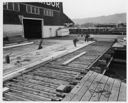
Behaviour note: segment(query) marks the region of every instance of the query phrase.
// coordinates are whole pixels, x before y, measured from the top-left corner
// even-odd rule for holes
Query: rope
[[[101,95],[103,95],[105,98],[109,98],[109,96],[111,95],[111,91],[108,90],[110,88],[110,85],[109,84],[106,84],[107,85],[107,88],[106,89],[104,89],[100,87],[101,84],[104,84],[102,82],[99,82],[99,81],[95,82],[98,86],[96,91],[95,88],[94,89],[89,89],[89,91],[92,97],[95,97],[96,95],[98,95],[98,101],[99,100]],[[108,89],[107,89],[108,88]]]

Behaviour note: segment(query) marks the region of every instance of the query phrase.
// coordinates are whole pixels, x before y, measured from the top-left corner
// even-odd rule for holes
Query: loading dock
[[[24,34],[24,38],[31,39],[39,39],[43,37],[42,34],[43,36],[42,29],[42,24],[43,22],[42,21],[44,20],[40,19],[35,19],[31,18],[33,19],[29,18],[23,18],[23,22]]]

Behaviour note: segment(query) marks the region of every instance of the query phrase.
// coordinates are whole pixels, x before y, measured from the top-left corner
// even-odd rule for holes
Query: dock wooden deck
[[[119,80],[112,78],[109,77],[102,74],[97,73],[92,71],[89,71],[80,82],[80,83],[77,84],[72,90],[63,100],[64,101],[126,101],[126,84],[122,82]]]

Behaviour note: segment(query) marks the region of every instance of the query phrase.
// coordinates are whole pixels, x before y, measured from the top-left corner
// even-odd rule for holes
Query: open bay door
[[[25,18],[26,19],[23,19],[24,33],[24,37],[28,39],[38,39],[42,38],[42,24],[43,20],[37,19],[29,19]]]

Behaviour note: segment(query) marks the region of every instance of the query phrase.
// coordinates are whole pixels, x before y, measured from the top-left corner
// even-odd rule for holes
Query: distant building
[[[126,23],[122,23],[118,24],[118,27],[125,28],[126,28]]]
[[[109,28],[116,27],[116,24],[97,24],[96,27],[108,27]]]
[[[66,25],[68,25],[68,26],[73,24],[72,20],[66,16],[63,12],[63,6],[62,2],[25,2],[7,2],[3,4],[3,37],[10,37],[19,35],[23,37],[28,39],[33,38],[41,38],[52,37],[56,36],[56,31],[58,28],[62,28]]]

